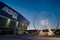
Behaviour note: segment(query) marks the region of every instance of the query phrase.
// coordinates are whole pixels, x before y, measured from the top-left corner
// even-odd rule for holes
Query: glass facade
[[[19,13],[14,10],[2,2],[0,0],[0,27],[1,31],[3,30],[1,28],[4,28],[4,32],[6,28],[7,29],[14,31],[15,34],[17,32],[19,34],[23,34],[27,28],[28,24],[29,26],[29,21]],[[6,31],[7,31],[7,30],[6,29]]]
[[[6,23],[7,19],[1,16],[0,17],[0,27],[2,27],[6,26]]]
[[[15,20],[13,20],[3,16],[0,16],[0,27],[11,29],[17,30],[18,35],[19,34],[23,34],[26,29],[27,29],[27,25],[26,25],[23,23],[21,23]]]

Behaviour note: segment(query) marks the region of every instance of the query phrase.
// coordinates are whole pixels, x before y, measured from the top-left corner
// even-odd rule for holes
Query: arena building
[[[23,16],[19,13],[13,9],[2,2],[0,0],[0,34],[15,34],[13,33],[23,34],[27,28],[30,22]]]

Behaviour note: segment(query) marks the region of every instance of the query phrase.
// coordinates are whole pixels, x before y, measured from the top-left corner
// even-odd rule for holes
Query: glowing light
[[[16,25],[15,30],[18,26],[18,22],[16,22]]]
[[[40,29],[39,35],[44,35],[43,31],[41,30]]]
[[[46,20],[41,19],[41,21],[40,21],[43,26],[47,25],[45,26],[48,28],[48,32],[43,32],[41,28],[41,31],[39,33],[39,35],[54,35],[54,34],[51,30],[48,24],[48,21]]]
[[[54,34],[51,30],[49,26],[50,25],[47,25],[48,29],[49,30],[48,35],[54,35]]]
[[[10,22],[10,19],[8,19],[6,23],[6,27],[8,27]]]

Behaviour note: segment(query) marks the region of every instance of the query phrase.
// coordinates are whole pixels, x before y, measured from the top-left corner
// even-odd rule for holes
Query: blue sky
[[[34,29],[34,27],[33,27],[33,19],[34,19],[34,17],[37,14],[41,12],[49,12],[49,13],[52,13],[55,14],[57,17],[60,20],[60,0],[0,0],[12,8],[14,9],[25,17],[30,21],[30,25],[29,26],[28,29]],[[59,22],[60,22],[60,21]]]

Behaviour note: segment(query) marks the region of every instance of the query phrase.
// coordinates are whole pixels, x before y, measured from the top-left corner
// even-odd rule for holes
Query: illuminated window
[[[15,28],[16,30],[18,26],[18,22],[16,22],[16,26]]]
[[[21,23],[18,23],[18,34],[22,34],[22,32],[21,27],[22,27]]]
[[[10,23],[10,19],[7,19],[6,26],[7,27],[8,27]]]
[[[16,23],[13,19],[12,21],[11,19],[9,27],[13,29],[15,29],[16,25]]]

